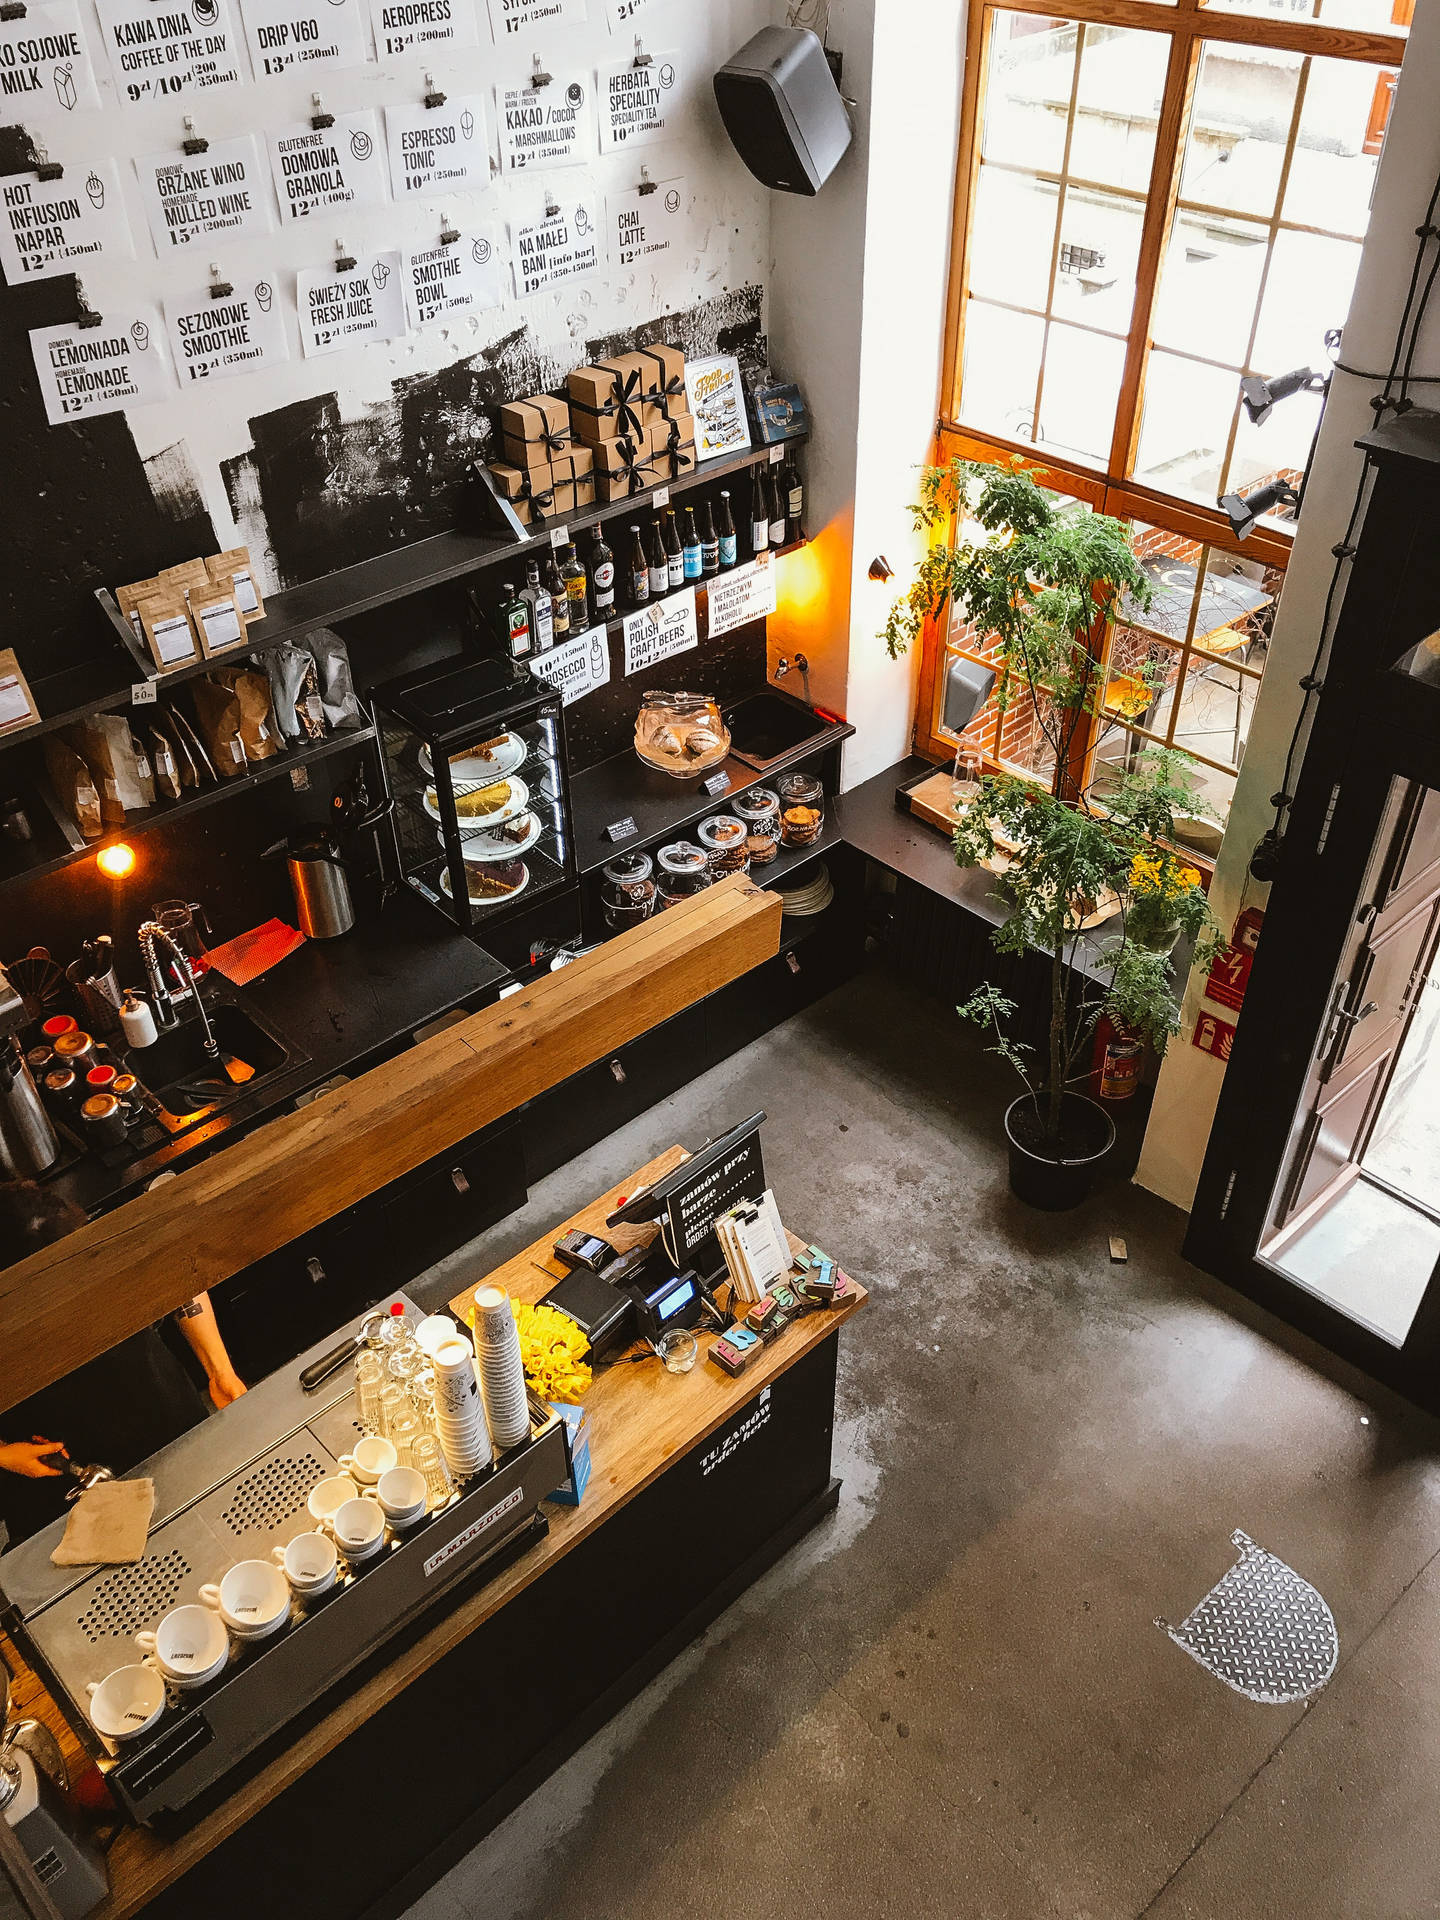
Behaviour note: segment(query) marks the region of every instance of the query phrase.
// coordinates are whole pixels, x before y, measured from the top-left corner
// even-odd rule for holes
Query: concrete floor
[[[767,1164],[785,1217],[838,1256],[871,1287],[871,1305],[842,1335],[836,1463],[846,1482],[840,1510],[752,1589],[642,1695],[413,1908],[409,1920],[726,1920],[745,1915],[1031,1920],[1293,1920],[1411,1920],[1440,1912],[1440,1429],[1343,1370],[1180,1259],[1181,1216],[1121,1181],[1069,1216],[1038,1216],[1008,1197],[997,1122],[1011,1085],[947,1010],[870,973],[720,1067],[536,1189],[526,1210],[445,1268],[447,1292],[676,1139],[691,1145],[763,1105]],[[1153,1622],[1181,1619],[1230,1565],[1238,1526],[1314,1582],[1334,1610],[1342,1645],[1339,1671],[1309,1706],[1253,1705],[1193,1663]],[[1127,1237],[1129,1265],[1110,1264],[1107,1235]]]

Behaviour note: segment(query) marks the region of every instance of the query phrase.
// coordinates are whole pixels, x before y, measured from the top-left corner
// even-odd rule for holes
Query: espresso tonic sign
[[[439,108],[427,108],[423,103],[385,108],[392,184],[396,199],[404,200],[423,195],[484,188],[490,184],[490,162],[483,98],[476,96],[448,98]]]
[[[130,104],[183,101],[197,94],[238,83],[244,78],[238,33],[227,0],[96,0],[117,92]]]
[[[297,303],[303,349],[307,358],[329,353],[354,344],[398,338],[407,332],[402,255],[397,251],[380,252],[354,267],[341,272],[334,269],[301,272],[297,279]]]
[[[157,309],[146,306],[108,311],[100,326],[82,328],[73,323],[31,331],[29,337],[47,417],[51,425],[70,423],[165,398],[174,388],[161,343],[161,320]]]
[[[319,129],[301,121],[269,133],[271,169],[284,223],[311,218],[314,214],[383,203],[387,196],[386,162],[377,117],[373,109],[362,109],[335,117],[333,124]]]
[[[0,20],[0,106],[7,115],[40,120],[68,115],[81,108],[98,108],[102,103],[96,84],[92,51],[82,28],[77,0],[52,0],[51,4],[27,5],[13,18]]]
[[[67,169],[59,180],[44,180],[34,171],[0,178],[0,259],[8,285],[74,271],[82,264],[103,254],[131,255],[132,247],[114,160],[100,158],[85,172]]]

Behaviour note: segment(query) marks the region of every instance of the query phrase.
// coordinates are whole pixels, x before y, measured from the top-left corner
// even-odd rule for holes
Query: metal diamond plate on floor
[[[1160,1618],[1154,1623],[1212,1675],[1254,1702],[1285,1705],[1302,1699],[1321,1688],[1335,1672],[1340,1645],[1332,1613],[1319,1592],[1281,1560],[1237,1530],[1231,1537],[1241,1557],[1177,1628]]]

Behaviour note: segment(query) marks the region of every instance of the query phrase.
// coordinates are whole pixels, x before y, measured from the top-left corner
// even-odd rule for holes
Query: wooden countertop
[[[601,1366],[584,1401],[589,1415],[592,1475],[580,1507],[546,1505],[550,1533],[541,1544],[436,1618],[429,1630],[233,1794],[222,1806],[186,1833],[168,1841],[136,1825],[123,1827],[108,1854],[112,1893],[94,1912],[94,1920],[126,1920],[303,1775],[307,1769],[517,1595],[756,1394],[831,1334],[866,1301],[866,1292],[857,1285],[855,1300],[838,1309],[806,1315],[766,1348],[744,1376],[733,1380],[705,1361],[709,1338],[701,1335],[701,1356],[691,1373],[676,1377],[654,1363]],[[654,1227],[605,1227],[604,1220],[623,1197],[656,1180],[688,1156],[679,1146],[671,1148],[523,1250],[486,1278],[521,1300],[538,1300],[564,1273],[552,1252],[554,1240],[569,1226],[602,1233],[621,1249],[653,1238]],[[16,1708],[48,1722],[60,1735],[69,1761],[81,1754],[80,1746],[34,1674],[6,1640],[3,1655],[16,1674]],[[473,1301],[474,1284],[450,1303],[462,1315]],[[796,1251],[805,1243],[791,1234]]]

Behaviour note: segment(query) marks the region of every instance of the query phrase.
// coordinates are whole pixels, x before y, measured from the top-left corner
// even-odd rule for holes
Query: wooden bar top
[[[134,1825],[123,1827],[107,1855],[112,1891],[94,1912],[94,1920],[126,1920],[228,1837],[421,1674],[428,1670],[707,1435],[832,1333],[868,1296],[857,1283],[854,1298],[833,1311],[808,1313],[770,1344],[740,1379],[731,1379],[705,1360],[710,1339],[700,1334],[701,1354],[690,1374],[672,1376],[658,1361],[599,1366],[586,1396],[592,1464],[591,1479],[579,1507],[545,1505],[549,1536],[530,1552],[439,1614],[424,1634],[378,1671],[197,1825],[171,1840]],[[677,1145],[659,1156],[488,1275],[477,1274],[450,1303],[457,1316],[469,1313],[475,1287],[489,1281],[521,1300],[538,1300],[565,1274],[552,1252],[555,1239],[570,1226],[602,1234],[620,1249],[652,1239],[655,1227],[604,1226],[608,1212],[689,1156]],[[8,1640],[3,1655],[15,1674],[15,1710],[44,1720],[59,1733],[68,1762],[86,1764],[81,1748],[43,1687]],[[806,1244],[791,1234],[794,1251]]]

